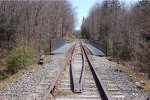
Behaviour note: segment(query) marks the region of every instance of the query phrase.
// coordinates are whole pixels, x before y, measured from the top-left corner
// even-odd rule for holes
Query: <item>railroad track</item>
[[[88,50],[84,44],[79,41],[77,41],[70,51],[70,52],[61,68],[60,67],[57,71],[54,67],[48,74],[47,79],[43,80],[43,84],[41,83],[36,92],[36,100],[75,100],[79,99],[88,100],[125,100],[125,96],[119,91],[119,89],[115,83],[113,83],[107,74],[107,72],[100,70],[99,63],[91,54],[90,56],[90,51]]]
[[[88,66],[88,63],[83,49],[80,43],[81,42],[77,42],[77,44],[74,51],[72,58],[71,65],[69,66],[67,66],[67,68],[65,72],[63,72],[63,74],[60,79],[61,79],[57,86],[56,85],[56,90],[54,91],[53,96],[55,100],[76,100],[80,99],[87,100],[102,100],[99,92],[99,88],[97,88],[97,85],[91,71],[90,66]]]
[[[83,51],[81,47],[81,44],[78,42],[75,49],[72,57],[71,66],[71,71],[73,83],[73,88],[74,92],[79,93],[83,92],[82,91],[83,83],[84,82],[85,70],[86,65],[85,60],[85,54],[84,56]]]
[[[71,58],[73,53],[74,47],[75,49],[75,44],[74,44],[69,51],[69,53],[63,64],[61,67],[56,67],[58,66],[54,67],[51,67],[51,70],[49,70],[46,76],[46,77],[43,78],[40,82],[38,86],[36,86],[36,88],[34,92],[34,93],[31,94],[24,99],[29,100],[51,100],[53,98],[51,94],[55,88],[55,87],[57,84],[60,77],[62,73],[65,69],[65,68],[69,63],[70,65]]]
[[[103,69],[99,63],[97,59],[95,59],[95,57],[91,55],[89,55],[87,51],[88,51],[88,50],[85,45],[83,45],[86,55],[86,56],[88,60],[88,62],[90,66],[92,73],[93,71],[94,78],[96,78],[97,83],[98,81],[98,86],[100,87],[100,91],[101,97],[105,100],[125,100],[125,95],[123,95],[123,94],[117,85],[118,84],[116,84],[112,81],[110,77],[112,77],[108,75],[107,71],[103,70]]]

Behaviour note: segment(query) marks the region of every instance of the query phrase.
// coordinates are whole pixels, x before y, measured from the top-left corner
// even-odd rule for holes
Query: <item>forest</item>
[[[60,1],[59,0],[53,1],[41,1],[43,0],[36,1],[32,0],[20,1],[7,1],[3,0],[1,1],[0,2],[0,79],[3,79],[9,75],[11,75],[17,72],[24,67],[33,63],[36,62],[40,55],[49,53],[50,51],[50,45],[51,39],[56,38],[61,38],[68,34],[73,32],[75,25],[75,21],[76,19],[74,9],[71,4],[70,1],[66,0]]]
[[[124,3],[117,0],[104,0],[101,2],[97,2],[91,9],[88,16],[84,18],[81,26],[81,30],[75,30],[76,22],[76,13],[70,1],[66,0],[45,1],[43,0],[34,1],[30,0],[24,1],[4,1],[0,1],[0,79],[4,79],[10,75],[12,75],[17,72],[21,69],[31,64],[36,62],[40,55],[49,53],[51,48],[50,49],[51,40],[55,38],[62,38],[67,35],[72,34],[78,37],[77,34],[73,34],[77,31],[83,38],[90,40],[95,40],[104,42],[106,46],[106,55],[114,60],[118,60],[124,63],[128,63],[136,69],[136,71],[148,74],[150,79],[150,2],[146,0],[141,0],[135,4],[126,6]]]
[[[116,60],[119,60],[123,62],[124,65],[125,61],[127,63],[131,65],[129,66],[134,66],[134,70],[138,71],[137,72],[149,74],[148,75],[150,79],[150,2],[147,0],[141,0],[135,4],[126,6],[126,5],[118,0],[103,0],[103,2],[102,3],[98,2],[92,7],[87,18],[83,18],[83,20],[81,28],[81,34],[83,38],[86,38],[90,40],[94,40],[101,41],[105,43],[106,47],[107,56],[109,56]]]

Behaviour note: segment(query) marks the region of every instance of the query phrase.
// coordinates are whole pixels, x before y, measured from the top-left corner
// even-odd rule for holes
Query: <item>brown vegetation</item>
[[[125,5],[120,3],[119,0],[103,0],[103,2],[101,3],[96,3],[91,10],[88,17],[85,19],[83,21],[81,29],[81,33],[84,38],[89,38],[95,40],[104,41],[107,45],[107,55],[109,56],[113,56],[113,58],[125,61],[136,62],[138,71],[149,74],[149,79],[150,77],[150,2],[146,0],[142,0],[137,3],[138,4],[132,5],[130,9],[126,7],[125,6]]]
[[[41,55],[45,52],[49,51],[50,47],[48,47],[50,43],[51,39],[55,38],[56,37],[61,37],[61,38],[67,34],[72,33],[74,29],[75,25],[75,13],[70,2],[67,0],[60,1],[60,0],[45,1],[39,0],[35,1],[33,0],[20,1],[16,0],[12,1],[7,1],[4,0],[0,1],[0,60],[1,64],[0,65],[0,72],[4,70],[8,70],[13,73],[12,74],[18,71],[22,66],[30,64],[26,61],[34,59],[33,60],[35,61]],[[24,47],[30,48],[32,53],[32,54],[30,54],[31,52],[24,51]],[[7,61],[6,58],[10,58]],[[21,61],[19,59],[23,58]],[[29,55],[33,55],[32,57]],[[4,62],[4,64],[1,63]]]

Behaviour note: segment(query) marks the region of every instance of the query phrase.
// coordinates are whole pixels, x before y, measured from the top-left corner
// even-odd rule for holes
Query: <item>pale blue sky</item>
[[[86,17],[87,17],[87,16],[89,12],[91,7],[98,1],[103,1],[101,0],[68,0],[71,1],[72,4],[75,9],[75,10],[77,14],[76,17],[77,15],[77,22],[76,29],[79,30],[82,22],[83,16]],[[125,1],[127,5],[134,3],[132,2],[136,2],[139,0],[120,0],[121,2]]]

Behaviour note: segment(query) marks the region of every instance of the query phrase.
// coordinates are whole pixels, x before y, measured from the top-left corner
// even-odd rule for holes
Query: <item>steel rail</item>
[[[82,45],[80,41],[81,52],[82,50],[82,55],[83,63],[82,70],[79,83],[80,89],[82,93],[84,81],[85,75],[85,67],[87,66],[86,59],[83,48],[82,49]]]
[[[42,100],[47,100],[48,97],[51,92],[52,94],[52,92],[57,84],[60,77],[62,73],[65,69],[65,67],[69,64],[70,64],[73,52],[75,48],[76,44],[76,42],[72,47],[70,52],[66,59],[65,60],[65,61],[62,66],[56,77],[50,85],[48,89],[42,98]]]
[[[82,55],[81,54],[82,58],[82,65],[80,77],[79,79],[75,79],[75,73],[73,63],[74,59],[74,55],[73,53],[72,60],[71,69],[73,84],[73,91],[77,93],[81,93],[83,89],[83,86],[85,74],[85,68],[86,64],[85,61],[86,63],[86,58],[83,52],[84,52],[81,46],[81,43],[79,42],[80,47]],[[75,49],[74,52],[75,54]]]
[[[79,84],[79,80],[75,78],[75,73],[73,64],[74,62],[74,58],[76,50],[75,48],[74,50],[72,58],[71,67],[72,78],[73,82],[72,81],[73,85],[73,91],[77,93],[83,92],[81,90],[81,88]],[[81,76],[80,75],[80,77],[81,77]]]
[[[73,88],[74,92],[79,92],[79,87],[78,89],[79,85],[76,79],[75,78],[75,73],[73,65],[74,58],[75,50],[77,49],[74,49],[71,63],[71,72],[72,76],[71,74],[73,83]]]
[[[85,51],[85,47],[83,46],[86,46],[81,43],[82,45],[82,47],[84,51],[86,57],[89,65],[90,65],[91,68],[94,73],[94,75],[96,78],[99,84],[102,89],[103,94],[104,98],[103,96],[104,100],[112,100],[107,90],[106,89],[106,88],[102,82],[102,80],[100,76],[100,74],[99,76],[95,68],[94,69],[94,65],[90,62],[93,62],[90,60],[86,50]]]

